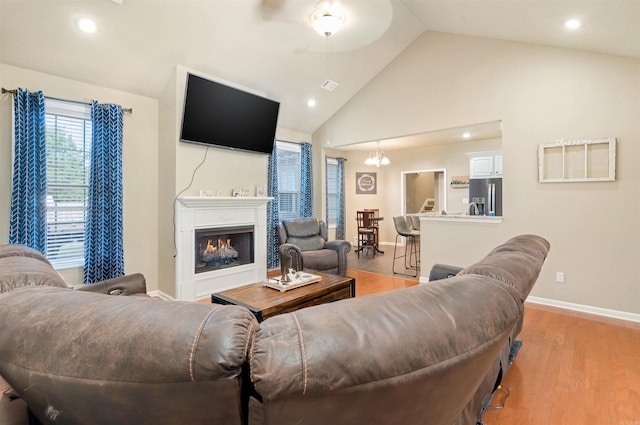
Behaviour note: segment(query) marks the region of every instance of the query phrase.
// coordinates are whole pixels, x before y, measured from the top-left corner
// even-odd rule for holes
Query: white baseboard
[[[150,291],[146,294],[152,297],[156,297],[164,300],[171,301],[175,301],[176,299],[167,294],[162,291],[158,290],[153,290],[155,291]]]
[[[591,306],[543,298],[531,296],[529,296],[526,301],[532,303],[550,306],[564,309],[586,313],[601,316],[640,323],[640,314],[614,310]]]

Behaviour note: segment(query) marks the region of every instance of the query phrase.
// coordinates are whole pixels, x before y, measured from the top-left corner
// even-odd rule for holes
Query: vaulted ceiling
[[[580,49],[640,58],[640,0],[341,0],[347,14],[345,27],[328,39],[314,32],[308,20],[317,0],[0,0],[0,62],[67,78],[157,98],[178,64],[260,91],[281,103],[279,126],[312,133],[424,31],[436,31]],[[90,16],[99,26],[95,34],[82,34],[74,24],[80,16]],[[584,24],[578,31],[569,31],[563,25],[568,18],[580,18]],[[340,84],[332,93],[319,87],[327,77]],[[306,106],[310,97],[316,100],[315,108]]]

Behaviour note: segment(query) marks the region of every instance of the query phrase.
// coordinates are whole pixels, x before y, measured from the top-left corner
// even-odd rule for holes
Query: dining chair
[[[379,249],[379,236],[380,230],[379,226],[380,220],[379,209],[375,208],[376,209],[364,209],[365,212],[372,212],[373,214],[370,220],[370,225],[375,228],[375,242],[374,240],[375,247],[374,251],[381,253],[385,253]]]
[[[358,239],[357,240],[358,245],[356,251],[359,259],[360,252],[366,249],[371,249],[374,257],[376,252],[376,243],[378,236],[378,230],[377,226],[374,226],[375,220],[373,220],[374,216],[374,211],[361,210],[356,212],[357,228]]]

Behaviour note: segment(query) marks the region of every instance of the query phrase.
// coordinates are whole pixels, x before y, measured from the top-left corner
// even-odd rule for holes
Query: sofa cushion
[[[539,236],[533,235],[520,235],[509,239],[509,240],[493,249],[487,256],[490,256],[496,253],[503,252],[518,252],[527,254],[541,261],[544,261],[550,248],[549,242]]]
[[[51,266],[48,262],[44,262],[39,259],[27,256],[7,256],[0,259],[0,292],[6,292],[11,291],[17,288],[32,286],[51,286],[65,288],[69,288],[64,280]]]
[[[391,292],[325,304],[270,318],[262,322],[256,334],[250,366],[252,380],[262,398],[267,423],[304,423],[309,425],[339,423],[456,423],[456,417],[473,395],[511,334],[520,313],[518,303],[504,287],[489,282],[481,276],[458,276],[435,285],[426,284]]]
[[[317,250],[322,250],[325,244],[325,240],[318,235],[314,235],[316,236],[304,237],[306,238],[290,237],[287,239],[287,243],[289,243],[298,246],[302,252]]]
[[[496,252],[486,257],[480,261],[460,271],[457,276],[472,274],[486,276],[505,283],[517,290],[521,302],[525,301],[533,286],[537,278],[544,259],[541,260],[528,254],[522,252],[508,251]]]
[[[335,268],[338,263],[338,252],[330,249],[322,249],[316,250],[304,251],[303,255],[305,268],[316,270],[327,270]]]
[[[299,218],[301,219],[289,220],[283,220],[282,224],[285,228],[288,237],[293,238],[304,238],[320,234],[320,228],[319,221],[315,218]]]
[[[25,245],[19,244],[2,244],[0,247],[0,258],[15,256],[22,257],[29,257],[37,259],[46,263],[50,264],[47,258],[40,252],[32,248]]]
[[[11,325],[11,332],[0,332],[0,373],[29,406],[35,415],[44,423],[109,425],[116,424],[242,424],[240,390],[242,367],[246,359],[256,321],[252,314],[243,307],[187,302],[168,302],[139,297],[117,297],[50,287],[31,287],[0,294],[0,322],[5,326]]]

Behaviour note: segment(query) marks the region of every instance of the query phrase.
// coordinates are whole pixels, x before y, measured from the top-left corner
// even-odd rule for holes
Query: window
[[[88,185],[92,134],[91,105],[46,98],[45,108],[47,159],[47,257],[56,269],[82,267],[84,263],[84,246],[87,209]]]
[[[336,226],[337,222],[337,208],[338,186],[338,163],[336,158],[326,158],[326,212],[327,216],[326,218],[328,226]]]
[[[300,187],[301,165],[301,150],[300,145],[278,141],[276,143],[278,163],[279,206],[280,220],[287,219],[298,218],[300,209]]]

